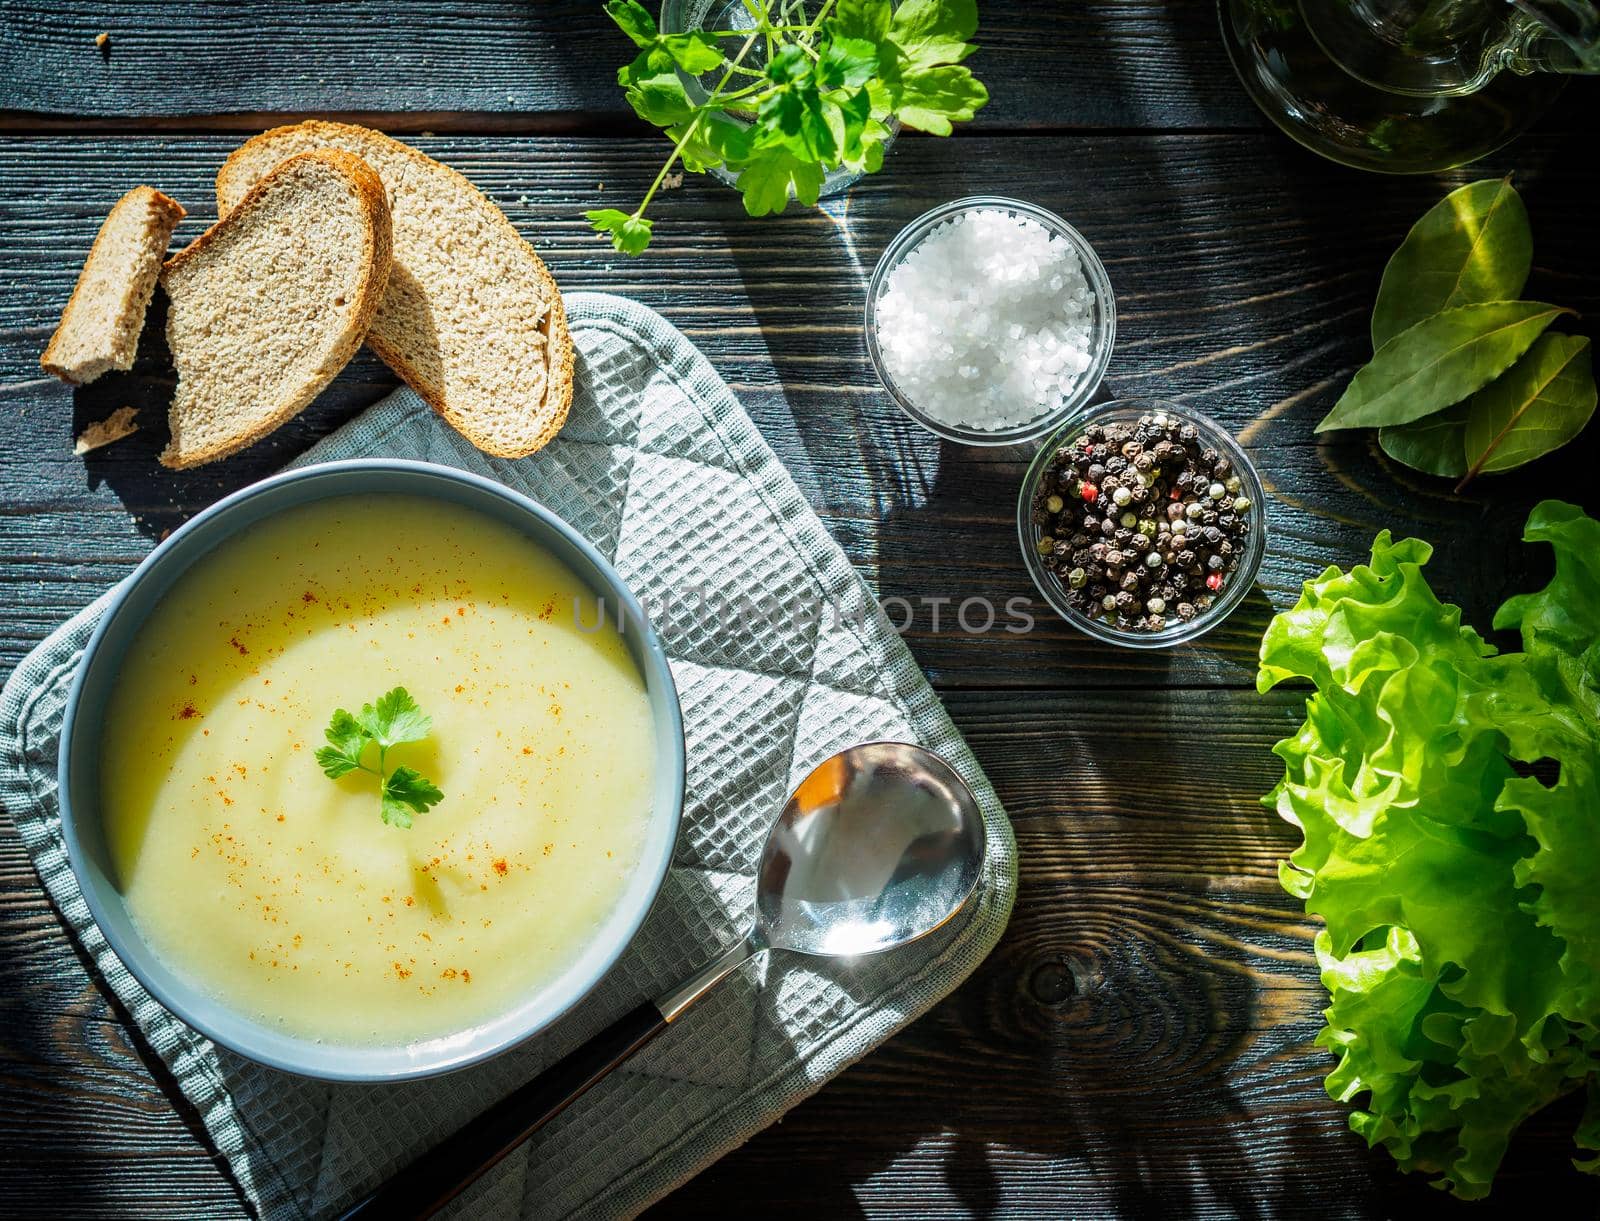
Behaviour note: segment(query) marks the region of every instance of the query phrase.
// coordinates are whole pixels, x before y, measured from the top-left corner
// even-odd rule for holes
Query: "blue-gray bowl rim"
[[[68,859],[90,913],[115,954],[146,991],[180,1020],[216,1043],[252,1061],[287,1072],[326,1081],[374,1083],[413,1080],[462,1069],[500,1055],[540,1033],[575,1007],[614,967],[648,917],[665,881],[682,816],[686,763],[680,704],[666,653],[641,604],[607,559],[566,521],[530,497],[484,476],[441,464],[393,458],[355,458],[311,465],[282,472],[232,493],[202,511],[168,536],[116,587],[81,656],[64,709],[58,757],[58,804]],[[395,476],[396,490],[427,496],[427,481],[444,481],[475,495],[479,506],[496,500],[510,508],[539,541],[560,540],[583,564],[556,553],[596,593],[614,600],[638,631],[624,633],[647,685],[658,751],[656,783],[646,848],[628,890],[588,953],[597,957],[568,984],[567,973],[533,999],[555,994],[555,1000],[531,1018],[516,1020],[530,1002],[475,1028],[494,1032],[473,1042],[473,1030],[398,1046],[370,1047],[323,1043],[281,1033],[218,1000],[168,966],[143,943],[109,877],[91,875],[74,802],[74,757],[86,694],[106,638],[121,626],[134,636],[175,580],[242,528],[287,509],[357,491],[344,486],[374,476]],[[307,485],[305,493],[226,530],[227,523],[252,502],[297,484]],[[160,581],[149,608],[131,627],[121,624],[121,613],[141,587]],[[216,538],[183,561],[170,558],[210,532]],[[106,684],[114,684],[123,656],[116,655]],[[414,1053],[439,1043],[437,1055]],[[297,1059],[293,1049],[317,1053]]]

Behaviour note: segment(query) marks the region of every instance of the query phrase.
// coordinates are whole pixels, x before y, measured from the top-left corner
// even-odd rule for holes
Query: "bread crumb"
[[[96,36],[94,40],[96,47],[104,50],[108,45],[110,41],[110,36],[109,32],[103,31]]]
[[[74,454],[82,455],[110,444],[131,435],[139,429],[136,420],[138,409],[131,406],[122,406],[105,419],[89,424],[74,442]]]
[[[676,173],[669,173],[663,179],[659,190],[671,190],[676,189],[682,186],[684,179],[683,173],[680,172]]]

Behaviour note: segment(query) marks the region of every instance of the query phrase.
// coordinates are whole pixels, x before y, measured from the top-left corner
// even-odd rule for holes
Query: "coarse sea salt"
[[[935,421],[963,430],[995,431],[1018,427],[1054,409],[1073,392],[1089,365],[1095,298],[1074,245],[1031,218],[994,207],[962,213],[934,227],[890,272],[876,308],[877,341],[885,369],[902,396]]]

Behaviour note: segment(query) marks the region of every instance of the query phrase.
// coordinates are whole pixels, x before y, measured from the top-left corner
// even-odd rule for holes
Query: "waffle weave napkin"
[[[191,1031],[140,987],[94,926],[65,857],[55,797],[57,738],[68,686],[105,598],[83,611],[30,653],[0,694],[0,793],[60,914],[199,1113],[251,1206],[265,1218],[321,1217],[343,1205],[645,997],[658,995],[697,969],[748,925],[754,863],[767,826],[792,786],[829,753],[859,740],[916,740],[944,756],[976,791],[988,828],[988,852],[978,893],[957,920],[934,936],[893,953],[840,964],[772,954],[744,969],[455,1202],[459,1216],[608,1218],[636,1214],[758,1131],[952,991],[996,944],[1008,917],[1016,885],[1014,837],[996,796],[897,634],[725,384],[688,339],[650,309],[604,294],[572,294],[567,302],[578,359],[574,409],[558,440],[528,460],[500,461],[475,451],[408,390],[398,391],[310,450],[294,465],[362,456],[393,456],[449,464],[493,477],[551,507],[607,554],[653,616],[679,687],[687,735],[687,798],[672,866],[652,915],[615,969],[583,1002],[547,1032],[491,1062],[428,1081],[382,1086],[327,1085],[254,1065]]]

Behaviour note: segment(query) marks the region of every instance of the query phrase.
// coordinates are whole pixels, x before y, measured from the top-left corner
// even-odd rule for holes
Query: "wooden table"
[[[70,446],[81,425],[131,401],[157,420],[173,379],[152,336],[135,373],[73,392],[41,376],[36,362],[104,210],[132,183],[156,184],[190,208],[180,241],[213,220],[213,171],[245,133],[310,113],[348,117],[406,134],[485,188],[544,255],[564,288],[619,292],[656,307],[696,341],[739,395],[856,566],[884,597],[1032,596],[1015,544],[1013,507],[1026,454],[943,445],[905,420],[873,379],[859,326],[865,277],[898,227],[938,201],[993,190],[1034,201],[1071,219],[1106,261],[1121,315],[1109,391],[1183,398],[1239,432],[1269,482],[1272,543],[1258,592],[1202,645],[1152,656],[1104,649],[1047,617],[1026,637],[913,626],[909,643],[1005,800],[1021,849],[1021,889],[1009,933],[979,973],[931,1014],[658,1207],[656,1215],[890,1216],[1359,1216],[1404,1214],[1450,1204],[1362,1147],[1320,1085],[1330,1059],[1311,1045],[1323,998],[1308,945],[1314,929],[1274,878],[1296,835],[1257,803],[1278,771],[1269,746],[1297,721],[1302,692],[1253,693],[1253,659],[1266,619],[1324,564],[1356,562],[1380,527],[1438,543],[1432,579],[1478,623],[1542,571],[1513,544],[1529,505],[1553,491],[1597,505],[1593,435],[1522,476],[1484,480],[1466,497],[1382,460],[1367,433],[1314,439],[1311,428],[1368,352],[1367,321],[1382,264],[1411,221],[1450,184],[1515,169],[1532,214],[1537,250],[1529,295],[1600,313],[1594,221],[1596,88],[1580,81],[1538,131],[1472,171],[1433,179],[1383,179],[1324,164],[1264,125],[1227,68],[1208,0],[986,3],[977,69],[995,100],[957,139],[902,138],[883,171],[828,207],[753,221],[718,183],[696,179],[659,200],[655,249],[630,262],[587,233],[582,208],[635,201],[665,149],[626,112],[612,74],[631,53],[593,5],[575,0],[394,0],[312,6],[137,0],[98,5],[4,0],[0,10],[0,379],[0,673],[135,564],[166,531],[224,493],[263,477],[394,386],[388,370],[363,354],[302,418],[236,459],[181,475],[155,465],[161,427],[83,459]],[[67,939],[5,814],[0,829],[0,1214],[236,1216],[241,1204],[198,1124]],[[1565,1165],[1576,1106],[1560,1105],[1527,1126],[1502,1173],[1501,1207],[1556,1187],[1595,1190]]]

